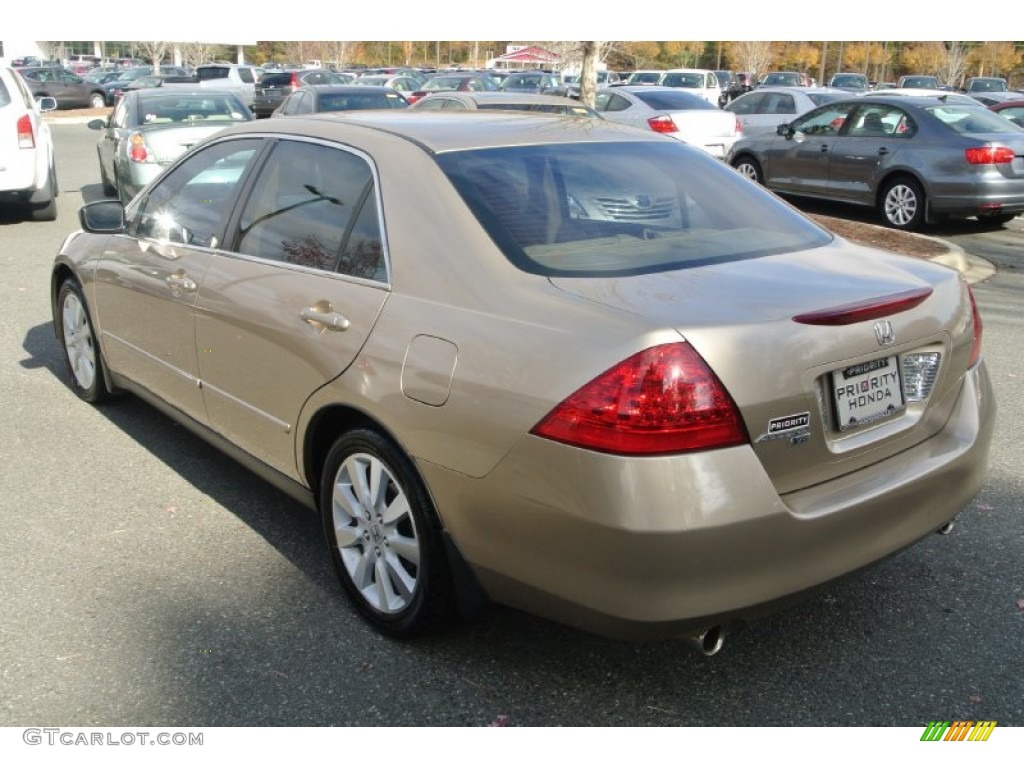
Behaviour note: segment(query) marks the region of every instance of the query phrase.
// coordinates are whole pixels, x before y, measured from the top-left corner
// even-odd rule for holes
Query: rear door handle
[[[888,154],[889,150],[885,147],[881,147],[878,151],[878,155],[883,156]]]

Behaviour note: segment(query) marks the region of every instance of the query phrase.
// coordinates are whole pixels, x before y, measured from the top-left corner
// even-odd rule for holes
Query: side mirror
[[[776,131],[777,135],[788,137],[793,134],[790,124],[778,124]]]
[[[57,110],[57,100],[53,97],[45,96],[37,99],[37,103],[38,109],[42,112]]]
[[[126,225],[124,207],[120,201],[108,200],[102,200],[86,204],[79,209],[79,220],[83,229],[87,232],[97,234],[117,234],[125,231]]]
[[[107,121],[101,118],[97,118],[92,120],[87,123],[87,127],[93,130],[104,130],[107,126]]]

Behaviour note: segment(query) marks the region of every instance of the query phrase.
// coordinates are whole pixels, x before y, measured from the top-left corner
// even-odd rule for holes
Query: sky
[[[574,0],[516,0],[506,3],[454,0],[424,3],[420,0],[388,0],[384,5],[350,0],[310,0],[285,13],[277,3],[212,3],[208,0],[176,0],[172,3],[118,5],[117,10],[104,10],[83,0],[47,0],[47,14],[4,14],[3,39],[141,40],[156,37],[177,41],[235,39],[239,41],[339,39],[354,40],[568,40],[572,39],[661,40],[906,40],[983,40],[998,32],[1001,40],[1024,40],[1024,13],[1018,0],[985,0],[984,13],[944,12],[938,4],[908,3],[901,7],[889,0],[861,0],[847,4],[839,22],[839,4],[773,2],[741,0],[706,5],[648,0],[641,13],[631,13],[629,4],[615,2],[585,3]]]

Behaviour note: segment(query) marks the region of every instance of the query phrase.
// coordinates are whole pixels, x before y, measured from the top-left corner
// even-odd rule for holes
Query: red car
[[[998,113],[1002,116],[1007,118],[1012,122],[1021,127],[1024,127],[1024,96],[1020,100],[1008,101],[996,104],[989,107],[990,110]]]

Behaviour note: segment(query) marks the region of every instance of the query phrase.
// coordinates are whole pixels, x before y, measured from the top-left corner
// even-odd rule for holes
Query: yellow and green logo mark
[[[920,740],[925,741],[987,741],[997,724],[997,721],[932,721],[927,726]]]

